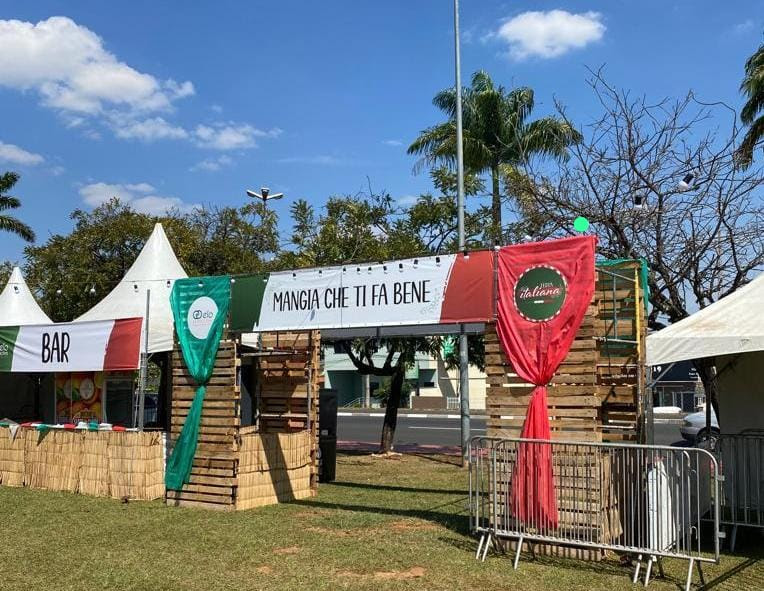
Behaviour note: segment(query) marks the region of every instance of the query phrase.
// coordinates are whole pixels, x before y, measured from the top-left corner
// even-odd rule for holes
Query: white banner
[[[414,265],[413,261],[392,262],[386,265],[360,266],[303,271],[270,274],[264,294],[258,330],[284,330],[292,327],[313,328],[339,328],[345,326],[375,326],[415,324],[437,324],[440,320],[441,311],[446,285],[456,255],[443,255],[437,263],[434,258],[423,259]]]

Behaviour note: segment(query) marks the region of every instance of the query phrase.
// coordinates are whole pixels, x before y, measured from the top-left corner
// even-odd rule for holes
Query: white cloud
[[[35,24],[18,20],[0,20],[0,85],[24,91],[32,90],[39,94],[43,104],[66,113],[84,115],[97,115],[109,108],[148,112],[169,110],[175,100],[195,94],[193,85],[190,81],[178,82],[172,79],[162,80],[132,68],[105,49],[102,39],[94,32],[66,17],[56,16]]]
[[[399,140],[395,139],[391,139],[387,140],[384,140],[382,143],[385,145],[393,147],[398,147],[403,145],[403,142]]]
[[[188,137],[188,132],[181,127],[177,126],[171,124],[161,117],[156,117],[140,120],[136,120],[129,117],[124,117],[117,115],[110,116],[110,125],[116,136],[125,139],[137,139],[149,142],[162,139],[184,139]]]
[[[548,58],[558,57],[572,50],[582,48],[591,43],[602,39],[606,28],[602,21],[602,14],[595,12],[589,12],[574,14],[558,9],[545,12],[539,11],[530,11],[522,13],[503,22],[498,30],[489,35],[488,39],[497,39],[508,44],[510,57],[518,61],[533,57]]]
[[[59,176],[65,173],[66,172],[66,168],[65,167],[60,165],[52,166],[49,170],[50,174],[54,176]]]
[[[0,161],[18,165],[36,165],[41,163],[45,160],[41,155],[27,151],[14,144],[7,144],[0,141]]]
[[[194,83],[170,78],[163,79],[133,68],[105,48],[104,40],[94,32],[69,18],[58,16],[35,23],[18,20],[0,20],[0,88],[5,87],[38,96],[42,106],[54,109],[67,127],[77,129],[88,138],[99,139],[103,126],[120,139],[135,139],[147,142],[162,140],[186,140],[202,148],[225,150],[256,147],[256,138],[277,138],[282,132],[281,128],[262,130],[246,123],[216,122],[208,125],[182,126],[171,122],[168,117],[175,109],[177,101],[195,94]],[[212,105],[213,112],[222,112],[221,105]]]
[[[740,35],[743,35],[753,30],[756,24],[752,18],[749,18],[744,21],[733,26],[733,33]]]
[[[193,132],[196,143],[201,147],[219,150],[229,150],[256,147],[255,138],[275,138],[282,134],[282,129],[276,128],[266,131],[258,129],[248,124],[230,123],[217,123],[210,125],[198,125]]]
[[[116,184],[98,182],[80,186],[79,193],[85,203],[93,207],[97,207],[115,197],[119,198],[122,202],[127,203],[136,211],[153,215],[161,215],[172,209],[177,209],[182,212],[189,211],[196,207],[196,204],[188,204],[176,197],[155,195],[156,189],[148,183]]]
[[[190,168],[192,172],[201,170],[204,171],[214,172],[219,170],[224,167],[229,166],[233,164],[233,159],[224,154],[216,158],[210,158],[202,160]]]

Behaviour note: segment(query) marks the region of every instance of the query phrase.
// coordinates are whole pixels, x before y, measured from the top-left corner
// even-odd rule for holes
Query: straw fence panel
[[[157,432],[102,432],[52,430],[45,432],[22,428],[12,443],[6,429],[0,429],[0,484],[8,486],[25,486],[31,488],[78,493],[94,496],[106,496],[144,500],[160,498],[164,495],[164,467],[162,434]]]
[[[80,434],[82,441],[82,452],[79,473],[79,493],[94,496],[109,496],[109,482],[110,478],[109,471],[108,440],[104,433],[96,432],[84,432]]]
[[[0,429],[0,485],[16,487],[23,486],[24,478],[24,444],[23,429],[18,430],[15,438],[11,439],[11,429],[4,427]]]
[[[110,493],[112,498],[127,498],[140,500],[151,500],[163,497],[165,492],[164,483],[164,467],[162,434],[158,432],[109,432],[108,437],[108,456],[110,479]]]
[[[308,498],[312,495],[311,476],[310,433],[305,431],[294,433],[272,433],[266,434],[250,433],[242,435],[237,478],[236,510],[242,510],[298,499]]]
[[[83,443],[82,433],[56,430],[36,432],[38,431],[25,431],[25,485],[32,488],[76,493],[78,489],[81,460]]]

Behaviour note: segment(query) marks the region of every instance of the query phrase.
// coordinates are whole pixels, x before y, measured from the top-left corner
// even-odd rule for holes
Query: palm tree
[[[753,160],[753,154],[757,145],[764,137],[764,43],[758,49],[747,61],[745,65],[745,75],[740,89],[748,98],[741,112],[741,122],[750,127],[737,151],[738,163],[744,168],[749,167]]]
[[[30,227],[14,217],[3,213],[5,211],[19,208],[21,205],[20,199],[10,196],[4,194],[12,189],[19,179],[19,174],[12,172],[7,172],[0,177],[0,231],[3,231],[15,234],[28,242],[34,242],[35,238],[35,234]]]
[[[463,147],[465,168],[476,174],[490,172],[492,184],[492,218],[491,237],[494,244],[502,242],[502,219],[500,182],[502,167],[523,165],[532,155],[544,155],[560,158],[567,158],[567,147],[581,140],[581,135],[566,122],[555,117],[546,117],[529,122],[528,118],[534,106],[534,94],[532,88],[522,87],[508,91],[502,86],[495,86],[489,74],[480,70],[472,76],[471,86],[463,90]],[[448,116],[448,121],[425,129],[408,149],[408,153],[422,155],[418,167],[443,163],[454,165],[456,157],[456,93],[454,87],[440,92],[434,97],[433,104]]]

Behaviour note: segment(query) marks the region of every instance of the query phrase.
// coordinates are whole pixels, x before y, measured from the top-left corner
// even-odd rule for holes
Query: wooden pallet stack
[[[569,352],[548,387],[548,413],[553,441],[606,442],[643,441],[643,399],[645,382],[644,343],[646,335],[644,317],[644,294],[639,282],[639,263],[627,262],[597,270],[595,292]],[[555,482],[560,510],[560,527],[579,532],[588,530],[592,539],[604,542],[617,538],[621,532],[618,500],[608,458],[593,450],[589,470],[575,476],[566,472],[564,457],[556,457]],[[492,437],[519,437],[533,387],[515,374],[501,346],[494,325],[487,325],[485,336],[487,387],[487,436]],[[552,546],[537,547],[541,553],[597,560],[603,552]],[[584,489],[589,502],[573,508],[569,506]],[[510,479],[514,464],[510,460],[502,469]]]
[[[317,487],[317,403],[321,380],[320,361],[320,333],[312,331],[299,333],[266,333],[261,336],[261,346],[258,353],[255,386],[258,422],[255,426],[241,427],[240,356],[237,343],[230,340],[221,341],[203,404],[198,442],[189,482],[179,491],[167,491],[167,504],[177,506],[195,506],[227,511],[254,507],[315,494]],[[196,386],[185,365],[177,344],[172,357],[171,441],[175,442],[180,434],[196,391]]]
[[[263,333],[260,346],[264,355],[258,358],[257,383],[258,405],[260,432],[265,433],[284,433],[310,431],[311,477],[311,488],[317,491],[318,393],[323,380],[320,364],[321,335],[319,331],[300,332]]]
[[[214,509],[233,510],[235,502],[237,456],[237,432],[240,421],[239,416],[240,390],[237,381],[237,369],[240,362],[237,356],[237,344],[232,341],[221,341],[210,380],[207,386],[203,407],[196,454],[193,462],[190,482],[180,491],[167,491],[167,504],[178,506],[200,506]],[[177,343],[172,355],[171,439],[173,443],[177,440],[188,413],[197,388],[193,379],[189,374]]]
[[[644,316],[644,294],[637,281],[638,263],[624,263],[619,266],[598,271],[595,293],[569,352],[548,387],[549,416],[553,439],[575,441],[639,441],[642,434],[643,405],[642,395],[645,381],[644,350],[645,329]],[[500,344],[495,325],[486,326],[485,341],[487,385],[487,435],[498,437],[519,437],[533,386],[515,374]]]

